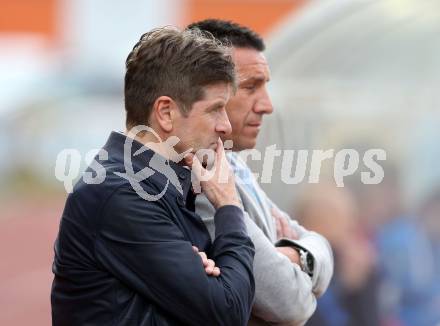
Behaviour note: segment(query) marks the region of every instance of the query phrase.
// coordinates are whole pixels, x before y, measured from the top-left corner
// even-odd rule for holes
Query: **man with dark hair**
[[[211,33],[215,38],[224,43],[230,44],[236,48],[249,49],[253,49],[262,52],[265,50],[265,44],[262,38],[255,32],[249,28],[230,21],[215,19],[208,19],[190,24],[187,28],[191,30],[197,29]]]
[[[245,220],[249,235],[255,245],[254,274],[256,285],[255,299],[250,324],[254,325],[267,324],[283,324],[296,325],[305,323],[316,309],[316,300],[327,288],[333,272],[333,258],[331,249],[326,239],[317,233],[306,230],[277,207],[262,190],[244,161],[240,159],[236,152],[254,148],[264,114],[272,114],[273,108],[266,87],[270,77],[269,67],[262,52],[265,48],[263,40],[254,32],[248,28],[229,21],[210,19],[191,24],[186,28],[207,31],[219,40],[230,43],[234,49],[232,54],[238,79],[238,90],[228,103],[226,108],[232,127],[232,134],[224,136],[224,140],[229,139],[233,141],[233,152],[227,156],[236,176],[236,185],[245,213]],[[213,218],[215,210],[206,198],[199,196],[196,202],[196,210],[202,217],[212,235],[217,231]]]
[[[126,59],[125,104],[127,115],[127,130],[125,134],[113,132],[104,147],[86,171],[90,176],[98,171],[106,178],[101,182],[79,181],[67,199],[55,245],[55,256],[53,266],[54,278],[51,297],[53,325],[247,325],[254,293],[254,280],[252,275],[253,245],[247,234],[235,186],[234,177],[223,157],[224,152],[220,136],[226,137],[232,131],[225,108],[235,83],[234,68],[229,49],[210,36],[198,31],[180,31],[174,28],[161,28],[144,34]],[[216,235],[212,243],[200,217],[194,212],[195,196],[191,188],[191,180],[198,179],[206,197],[215,208]],[[214,174],[210,180],[202,179],[202,175],[207,172],[196,155],[199,149],[215,149]],[[175,162],[184,153],[189,153],[184,161],[192,170]],[[219,180],[219,174],[228,172],[230,178]],[[102,166],[98,161],[107,156]],[[207,259],[205,252],[214,260]]]

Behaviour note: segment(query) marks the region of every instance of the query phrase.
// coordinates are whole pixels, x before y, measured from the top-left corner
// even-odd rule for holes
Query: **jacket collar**
[[[179,193],[186,199],[191,189],[191,172],[189,168],[180,165],[166,158],[147,147],[138,141],[118,132],[113,131],[110,135],[103,149],[108,152],[109,160],[124,164],[126,175],[133,171],[139,178],[140,182],[150,181],[159,187],[160,191],[168,184],[168,189],[171,188]],[[139,172],[144,169],[145,172],[141,174]]]

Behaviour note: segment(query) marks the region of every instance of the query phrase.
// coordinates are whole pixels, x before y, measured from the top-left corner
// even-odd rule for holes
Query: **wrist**
[[[301,270],[307,274],[311,277],[313,276],[314,266],[314,260],[311,254],[307,251],[301,248],[297,247],[295,247],[299,255],[299,258]]]
[[[239,198],[226,198],[221,200],[219,200],[216,204],[212,205],[216,208],[214,209],[218,209],[223,206],[232,205],[236,206],[241,208],[241,205],[239,200],[237,199]]]
[[[292,241],[288,239],[281,239],[276,243],[276,247],[279,248],[288,247],[296,251],[299,258],[297,263],[301,268],[301,270],[307,274],[312,278],[314,273],[315,263],[315,261],[313,255],[307,250],[293,241]]]
[[[293,263],[300,265],[300,256],[298,252],[298,251],[291,247],[285,246],[287,247],[278,247],[276,248],[278,251],[279,252],[285,256]]]

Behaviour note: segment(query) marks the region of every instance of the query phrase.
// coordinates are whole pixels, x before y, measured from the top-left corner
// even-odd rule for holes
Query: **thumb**
[[[217,141],[216,156],[217,159],[221,160],[221,159],[224,154],[224,148],[223,143],[220,137],[219,137]]]

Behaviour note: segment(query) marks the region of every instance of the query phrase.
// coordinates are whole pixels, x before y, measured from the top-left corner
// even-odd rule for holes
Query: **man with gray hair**
[[[265,46],[261,37],[248,28],[232,22],[214,19],[210,19],[190,24],[187,29],[198,29],[209,32],[221,41],[229,42],[233,47],[233,57],[238,80],[238,90],[228,103],[226,108],[232,127],[232,134],[224,137],[233,141],[233,152],[227,156],[236,176],[236,184],[245,213],[245,220],[249,235],[255,246],[254,273],[256,285],[255,301],[252,312],[251,325],[281,324],[296,325],[304,324],[316,309],[316,298],[323,294],[329,284],[333,271],[333,258],[331,249],[326,239],[317,233],[306,230],[275,205],[259,186],[249,168],[236,152],[254,148],[264,115],[272,113],[273,109],[266,87],[270,77],[269,67],[263,53]],[[206,198],[199,196],[196,203],[196,211],[202,216],[212,236],[217,231],[213,218],[215,210]]]
[[[231,133],[231,126],[225,110],[226,104],[235,88],[234,66],[228,49],[211,36],[205,35],[199,31],[180,31],[174,28],[160,28],[144,34],[128,56],[126,63],[125,87],[126,133],[112,132],[106,144],[86,171],[90,175],[97,172],[98,165],[105,181],[89,183],[81,179],[67,199],[55,245],[55,256],[53,266],[54,279],[51,294],[53,325],[247,325],[254,295],[252,268],[254,252],[253,245],[247,234],[235,186],[234,176],[223,158],[225,154],[221,139]],[[199,216],[194,212],[195,196],[192,190],[192,180],[199,178],[206,172],[197,153],[202,149],[215,150],[213,177],[200,183],[205,196],[215,209],[216,234],[213,243]],[[186,167],[177,163],[182,153],[189,153],[185,158]],[[219,173],[229,172],[227,180],[219,178]]]

